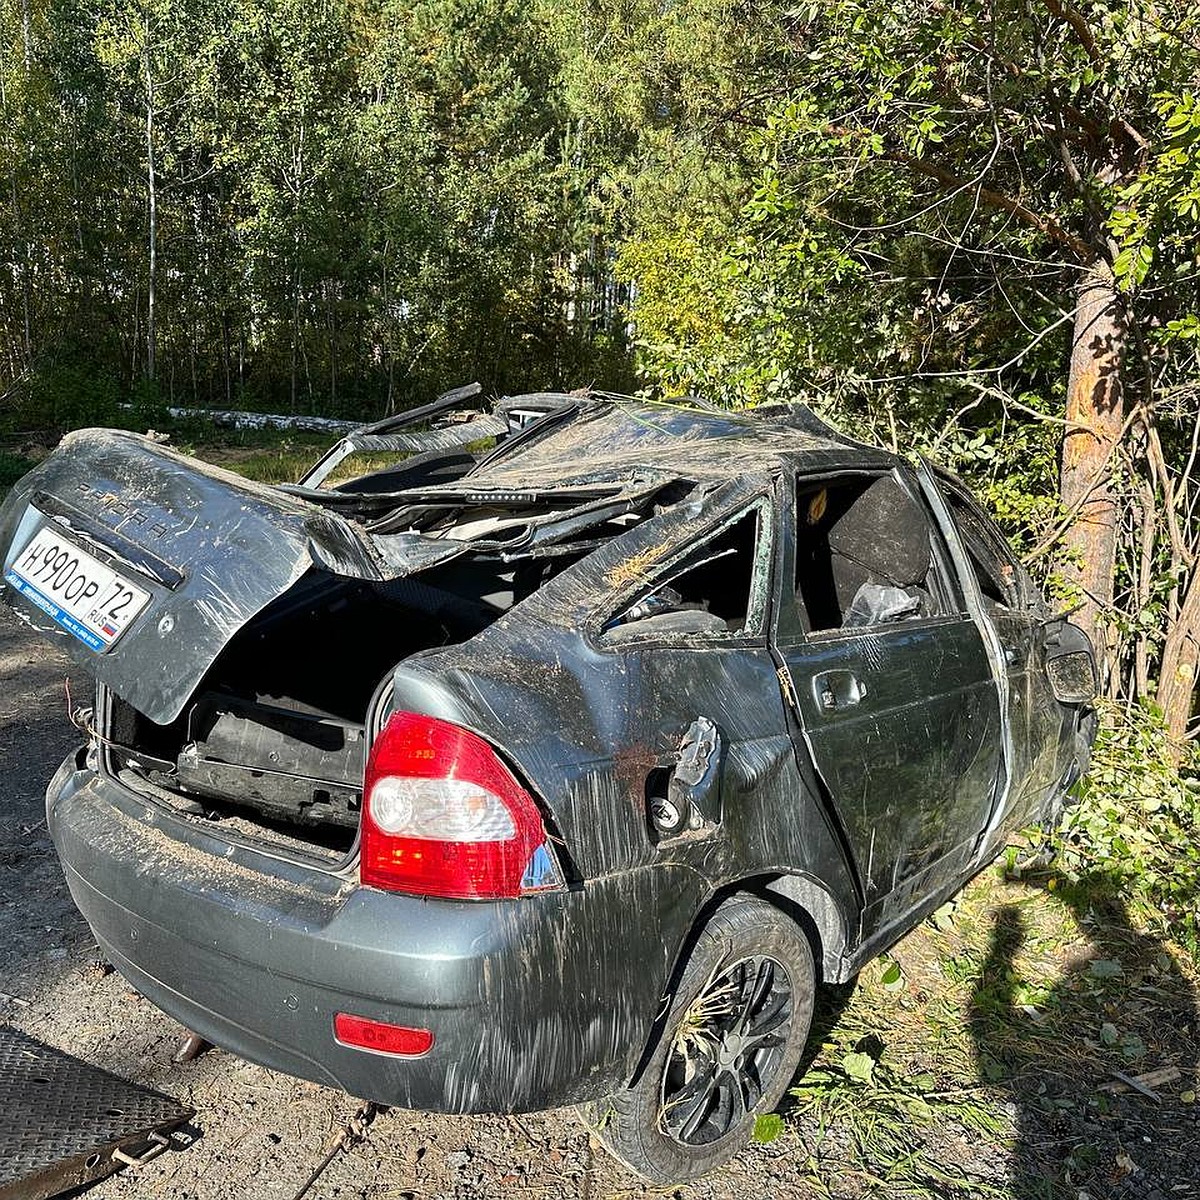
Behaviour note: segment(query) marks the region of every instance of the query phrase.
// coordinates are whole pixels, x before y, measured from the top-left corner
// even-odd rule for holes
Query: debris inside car
[[[80,430],[15,487],[0,512],[6,599],[27,622],[61,639],[99,681],[88,741],[49,784],[48,822],[73,896],[105,954],[135,987],[202,1037],[255,1061],[383,1103],[447,1112],[513,1112],[573,1104],[609,1149],[648,1180],[680,1183],[727,1161],[784,1093],[804,1049],[817,985],[847,980],[987,865],[1014,829],[1052,814],[1086,766],[1094,728],[1095,668],[1086,636],[1055,615],[965,488],[947,475],[848,439],[800,405],[719,412],[692,398],[666,405],[603,393],[518,395],[463,416],[476,385],[347,435],[295,486],[260,486],[128,432]]]

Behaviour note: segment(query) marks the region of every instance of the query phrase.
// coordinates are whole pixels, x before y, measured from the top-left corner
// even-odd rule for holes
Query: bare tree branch
[[[1037,230],[1066,248],[1082,263],[1088,263],[1100,257],[1096,249],[1061,226],[1055,219],[1036,212],[1017,199],[984,186],[979,180],[966,180],[941,166],[897,147],[885,147],[880,157],[884,160],[904,165],[955,192],[974,189],[979,201],[988,206],[1008,213],[1029,227]],[[850,139],[866,139],[873,136],[870,130],[835,125],[828,127],[831,134]]]
[[[1095,38],[1085,17],[1066,0],[1046,0],[1046,7],[1052,16],[1067,23],[1075,34],[1078,41],[1094,64],[1101,64],[1102,57]]]

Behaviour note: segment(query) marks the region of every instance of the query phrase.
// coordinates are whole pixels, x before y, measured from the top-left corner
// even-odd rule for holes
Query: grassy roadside
[[[783,1132],[807,1158],[813,1193],[823,1196],[995,1197],[1076,1200],[1127,1197],[1143,1200],[1200,1197],[1198,1074],[1200,957],[1196,935],[1200,897],[1200,793],[1193,761],[1174,762],[1156,713],[1105,704],[1091,771],[1049,845],[1053,858],[1018,846],[866,971],[849,997],[827,997],[816,1058],[799,1085]],[[1143,1091],[1122,1082],[1119,1075],[1142,1082]]]
[[[171,433],[171,444],[175,449],[264,483],[295,482],[337,438],[329,435],[261,430],[229,430],[200,427],[194,424],[180,426]]]
[[[1193,963],[1133,921],[1125,905],[1096,879],[1073,885],[1046,871],[1022,875],[998,865],[863,973],[844,1006],[827,998],[818,1055],[796,1089],[787,1132],[807,1159],[813,1193],[821,1196],[1014,1197],[1200,1196],[1200,1178],[1191,1159],[1196,1135],[1196,975]],[[1151,1071],[1156,1101],[1122,1084],[1114,1072],[1137,1077]]]

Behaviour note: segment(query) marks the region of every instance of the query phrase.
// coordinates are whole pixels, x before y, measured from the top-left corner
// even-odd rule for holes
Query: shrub
[[[1159,712],[1151,706],[1102,702],[1100,728],[1089,773],[1079,787],[1079,803],[1065,811],[1059,830],[1061,867],[1067,878],[1076,881],[1099,874],[1138,910],[1200,961],[1200,781],[1197,777],[1197,754],[1190,748],[1178,764]]]
[[[23,475],[33,467],[33,461],[22,456],[0,451],[0,493],[4,492],[20,479]]]

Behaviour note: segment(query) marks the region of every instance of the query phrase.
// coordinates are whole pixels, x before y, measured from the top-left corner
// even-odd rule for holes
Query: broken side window
[[[995,529],[990,526],[961,495],[951,488],[944,486],[943,491],[983,595],[991,603],[1010,608],[1022,607],[1022,572],[1008,545]]]
[[[760,533],[765,506],[760,505],[736,519],[665,568],[657,580],[643,590],[603,627],[605,642],[618,643],[638,638],[686,635],[712,635],[761,632],[762,604],[756,593],[765,590],[766,570],[761,570]]]
[[[947,611],[945,587],[936,574],[931,525],[923,508],[893,475],[844,477],[812,484],[802,482],[797,494],[796,601],[812,632],[859,628],[938,616]]]

